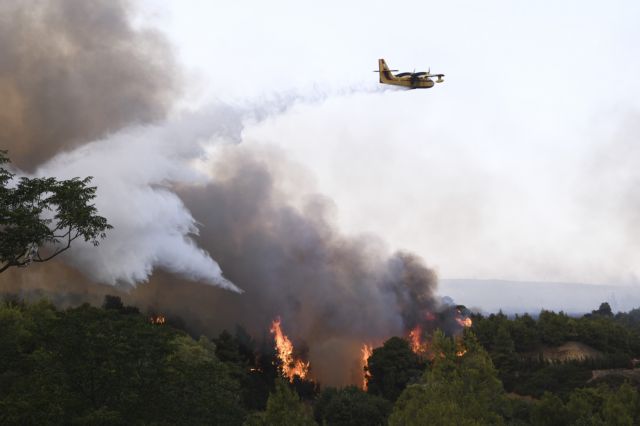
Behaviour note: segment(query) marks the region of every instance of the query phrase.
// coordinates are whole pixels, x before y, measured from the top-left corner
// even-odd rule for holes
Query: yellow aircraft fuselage
[[[434,87],[435,83],[430,77],[433,77],[428,72],[416,73],[401,73],[394,75],[387,65],[384,59],[379,59],[379,69],[380,83],[385,84],[401,86],[413,89],[421,89]],[[437,82],[442,82],[442,75],[439,73]]]

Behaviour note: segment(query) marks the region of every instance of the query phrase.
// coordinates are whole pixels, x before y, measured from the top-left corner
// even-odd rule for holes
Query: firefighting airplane
[[[411,89],[417,89],[432,88],[436,83],[442,83],[443,81],[444,74],[431,74],[429,69],[427,72],[404,72],[395,75],[391,73],[399,70],[390,70],[387,65],[384,59],[379,59],[379,70],[374,71],[380,73],[380,83],[385,84],[401,86]],[[430,77],[437,77],[435,83]]]

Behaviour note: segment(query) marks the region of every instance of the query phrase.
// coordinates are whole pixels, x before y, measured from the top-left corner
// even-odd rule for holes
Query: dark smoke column
[[[179,194],[202,227],[197,242],[218,261],[228,278],[245,291],[242,295],[195,286],[158,276],[152,278],[151,285],[158,288],[153,296],[154,302],[175,306],[177,301],[189,307],[192,324],[207,318],[209,329],[234,328],[238,323],[259,339],[268,330],[272,320],[279,316],[295,346],[306,346],[311,367],[310,375],[326,384],[361,383],[361,347],[366,342],[378,344],[394,335],[405,335],[426,313],[437,311],[436,276],[418,257],[405,253],[391,253],[383,242],[371,235],[348,236],[341,232],[333,221],[331,200],[314,193],[306,195],[301,205],[297,205],[290,188],[300,188],[297,169],[278,151],[240,144],[225,147],[211,169],[213,182],[201,187],[181,188]]]

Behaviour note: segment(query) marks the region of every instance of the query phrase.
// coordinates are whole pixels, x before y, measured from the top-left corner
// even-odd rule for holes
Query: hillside
[[[640,402],[640,371],[632,368],[640,354],[639,311],[614,315],[607,304],[579,318],[544,310],[535,320],[532,316],[472,315],[463,331],[449,336],[438,330],[423,335],[419,345],[414,345],[415,334],[391,337],[376,347],[364,346],[362,364],[355,368],[364,372],[364,381],[355,386],[336,388],[314,381],[314,363],[307,362],[280,328],[277,320],[262,341],[255,340],[240,328],[234,335],[224,331],[214,338],[191,336],[182,329],[183,323],[156,313],[141,313],[137,308],[123,305],[118,297],[107,296],[101,309],[85,304],[60,311],[47,302],[27,303],[8,296],[0,306],[0,423],[10,425],[41,424],[128,424],[313,425],[415,424],[413,410],[418,410],[432,423],[479,421],[483,424],[549,424],[540,419],[556,418],[555,424],[633,424],[618,421],[617,416],[640,422]],[[592,404],[585,412],[584,403]]]

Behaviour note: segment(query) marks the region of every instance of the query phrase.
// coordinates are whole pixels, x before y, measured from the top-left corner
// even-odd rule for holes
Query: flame
[[[164,316],[160,315],[154,315],[149,318],[151,324],[161,325],[165,324],[166,320]]]
[[[423,350],[421,340],[422,330],[419,324],[416,327],[409,332],[409,340],[411,347],[412,351],[417,354]]]
[[[461,357],[465,355],[467,353],[467,349],[464,344],[464,342],[462,338],[458,337],[457,339],[456,337],[456,349],[457,347],[456,355],[457,357]]]
[[[295,376],[299,376],[303,380],[306,376],[309,369],[309,363],[294,359],[293,352],[293,344],[285,334],[281,331],[281,321],[278,317],[272,323],[270,331],[274,335],[275,347],[277,355],[281,362],[281,367],[283,376],[288,378],[290,382],[293,382]]]
[[[421,326],[418,325],[412,329],[409,333],[409,341],[411,348],[414,353],[419,355],[427,353],[427,343],[422,341],[422,337],[423,331]]]
[[[362,354],[363,373],[364,372],[362,388],[365,391],[367,391],[368,385],[368,381],[370,377],[370,373],[368,371],[368,359],[372,354],[373,350],[372,346],[367,344],[364,344],[361,350]]]
[[[462,327],[467,328],[471,327],[473,324],[472,319],[468,317],[464,318],[457,317],[456,320],[458,324]]]

